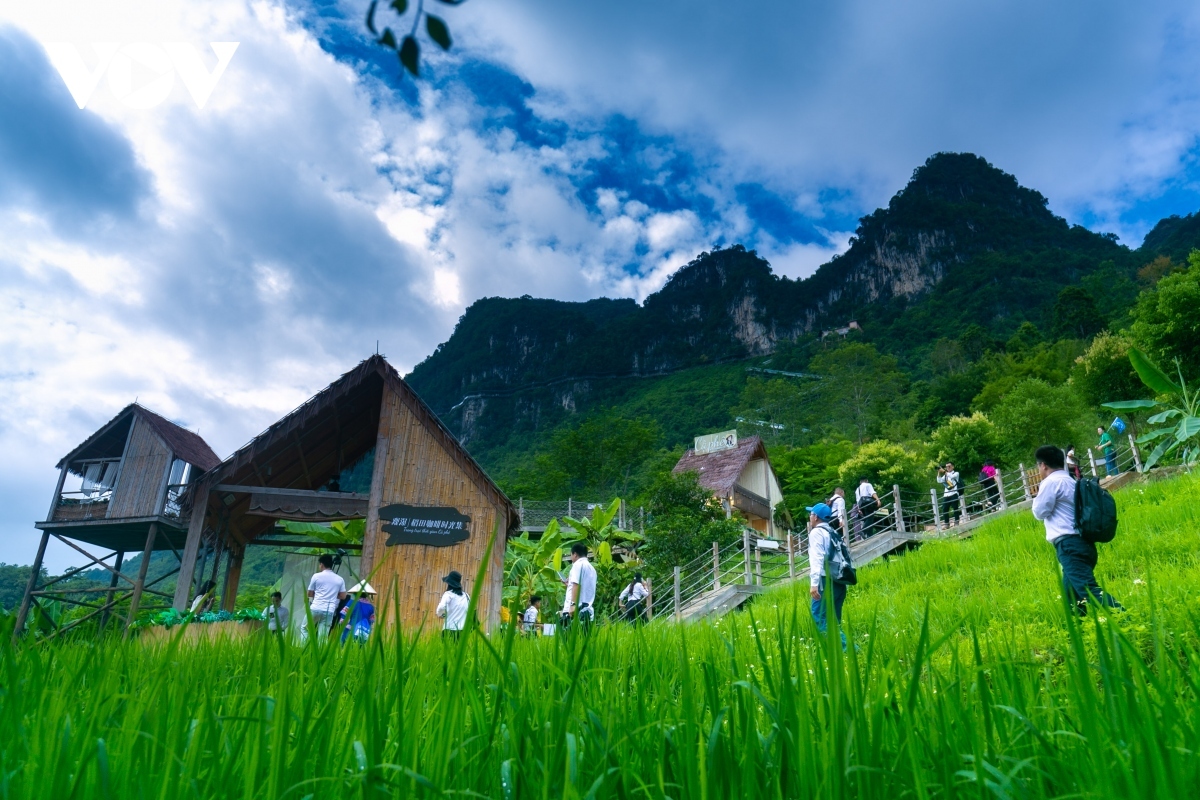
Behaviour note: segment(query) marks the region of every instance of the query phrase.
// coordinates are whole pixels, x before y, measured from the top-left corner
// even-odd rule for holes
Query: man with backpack
[[[1115,506],[1110,495],[1091,479],[1077,483],[1065,470],[1065,456],[1062,450],[1052,445],[1044,445],[1037,450],[1035,456],[1041,479],[1032,509],[1035,518],[1044,522],[1047,540],[1054,546],[1062,569],[1064,591],[1081,617],[1086,614],[1088,596],[1092,597],[1103,606],[1123,610],[1122,606],[1099,586],[1094,574],[1098,558],[1095,541],[1110,541],[1116,528]]]
[[[833,518],[831,507],[824,503],[819,503],[807,509],[810,513],[809,550],[811,611],[818,630],[823,634],[827,632],[828,622],[828,587],[825,580],[827,575],[832,586],[832,606],[840,628],[843,606],[849,585],[857,582],[850,558],[849,550],[841,536],[830,524]],[[842,647],[846,647],[846,635],[841,631]]]
[[[831,508],[833,516],[832,524],[835,529],[840,531],[844,539],[849,539],[849,527],[847,517],[845,494],[845,490],[841,487],[836,487],[828,503]]]
[[[882,506],[875,489],[867,477],[862,476],[855,493],[855,504],[860,515],[862,528],[860,532],[863,538],[871,537],[875,523],[875,512]]]

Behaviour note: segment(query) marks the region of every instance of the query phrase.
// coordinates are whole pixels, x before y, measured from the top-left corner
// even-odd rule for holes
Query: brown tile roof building
[[[698,472],[698,483],[723,498],[728,497],[733,493],[734,486],[749,463],[756,458],[767,458],[766,450],[759,436],[751,436],[740,440],[735,448],[708,453],[698,453],[692,449],[687,450],[673,470],[674,475],[689,472]]]

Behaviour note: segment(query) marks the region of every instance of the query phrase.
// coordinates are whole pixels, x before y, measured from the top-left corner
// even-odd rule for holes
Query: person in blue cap
[[[826,503],[819,503],[806,509],[810,512],[809,548],[811,611],[818,630],[823,634],[827,632],[828,622],[827,588],[825,584],[826,566],[831,556],[834,538],[839,536],[830,524],[833,517],[832,510]],[[833,609],[840,628],[843,606],[847,592],[847,586],[833,581],[832,585]],[[846,645],[846,637],[843,631],[841,637],[843,649]]]

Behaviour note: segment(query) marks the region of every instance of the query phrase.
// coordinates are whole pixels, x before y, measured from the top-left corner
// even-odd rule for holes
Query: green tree
[[[807,520],[806,507],[829,496],[839,484],[839,466],[854,454],[857,446],[852,442],[846,440],[823,441],[803,447],[773,451],[772,463],[781,486],[787,507],[794,521]],[[844,486],[851,496],[854,486]]]
[[[12,611],[16,609],[23,598],[32,570],[31,566],[12,565],[0,562],[0,608]],[[44,567],[41,572],[41,582],[48,580],[48,575]]]
[[[748,435],[759,435],[769,444],[784,444],[796,447],[806,429],[805,421],[810,415],[810,399],[819,389],[813,383],[797,384],[795,380],[777,379],[765,380],[751,376],[742,392],[738,406],[733,409],[733,416],[738,422],[738,431]]]
[[[1035,448],[1045,444],[1054,444],[1065,449],[1070,444],[1089,441],[1096,417],[1087,411],[1079,397],[1070,386],[1052,386],[1036,377],[1017,383],[1000,401],[989,415],[999,433],[1004,461],[1009,464],[1024,463],[1029,466]]]
[[[1022,323],[1014,335],[1006,342],[1005,347],[1006,352],[1015,354],[1024,352],[1032,349],[1043,342],[1044,338],[1038,328],[1032,323],[1027,321]]]
[[[841,435],[861,443],[885,420],[898,415],[895,408],[907,387],[907,380],[893,357],[880,354],[872,344],[854,342],[818,354],[811,362],[811,370],[823,376],[814,398],[817,406],[814,410],[816,418],[826,420],[827,433]]]
[[[685,564],[711,551],[713,541],[723,548],[741,539],[743,526],[739,520],[726,518],[724,509],[711,491],[699,485],[696,473],[685,473],[680,475],[667,474],[660,477],[652,489],[649,510],[651,521],[646,530],[645,543],[638,549],[649,573],[659,586],[669,581],[673,566]]]
[[[892,489],[893,485],[899,485],[902,490],[920,490],[930,482],[924,472],[922,454],[911,447],[883,440],[877,440],[861,446],[854,455],[838,467],[838,479],[849,497],[853,497],[853,492],[862,477],[868,478],[881,496]]]
[[[1131,345],[1126,335],[1102,332],[1092,342],[1085,353],[1076,359],[1076,365],[1072,372],[1071,381],[1087,405],[1094,406],[1119,398],[1134,397],[1142,392],[1142,384],[1129,361],[1129,350]]]
[[[971,362],[978,361],[985,353],[997,350],[999,345],[990,331],[977,323],[972,323],[963,330],[958,339],[965,357]]]
[[[1159,363],[1169,363],[1179,357],[1184,376],[1194,381],[1200,373],[1200,250],[1192,250],[1188,270],[1165,275],[1155,286],[1140,295],[1133,313],[1133,322],[1130,331],[1133,341],[1139,345],[1151,359]]]
[[[1132,280],[1128,270],[1119,267],[1111,260],[1106,260],[1099,265],[1096,270],[1080,278],[1080,286],[1091,295],[1099,312],[1111,323],[1125,316],[1132,306],[1139,292],[1137,284]]]
[[[535,457],[533,469],[522,469],[510,487],[519,496],[549,499],[590,496],[605,498],[628,495],[636,492],[635,479],[644,463],[659,456],[654,447],[661,435],[655,421],[642,418],[628,419],[610,411],[586,417],[571,427],[558,430],[552,435],[547,450]]]
[[[941,464],[951,460],[964,475],[972,475],[979,471],[987,460],[1001,461],[1000,435],[995,426],[983,413],[977,412],[969,416],[954,416],[931,434],[931,451],[936,462]]]
[[[1088,291],[1078,286],[1067,286],[1060,291],[1053,308],[1052,317],[1053,321],[1052,326],[1055,336],[1062,338],[1089,339],[1104,328],[1108,322],[1098,309],[1095,300]]]
[[[1061,385],[1067,381],[1074,369],[1076,360],[1085,350],[1085,344],[1078,340],[1070,339],[1053,342],[1041,342],[1003,354],[991,354],[979,363],[986,375],[986,382],[971,404],[971,409],[989,413],[1016,384],[1031,378],[1037,378],[1053,386]]]

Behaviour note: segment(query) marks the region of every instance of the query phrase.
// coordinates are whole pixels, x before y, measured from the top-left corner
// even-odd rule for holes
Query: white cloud
[[[0,466],[0,560],[27,561],[33,550],[32,520],[44,514],[56,459],[133,398],[199,429],[224,455],[380,345],[406,371],[448,336],[464,305],[488,295],[582,299],[602,294],[643,299],[692,257],[719,241],[748,241],[784,274],[801,277],[845,247],[847,214],[885,201],[929,154],[943,149],[976,151],[1050,197],[1056,210],[1119,222],[1131,203],[1178,174],[1200,130],[1196,9],[1189,5],[966,4],[937,0],[884,7],[856,0],[822,7],[788,2],[742,7],[671,0],[598,4],[530,2],[468,4],[448,14],[458,44],[442,71],[479,58],[500,59],[533,84],[531,124],[560,124],[566,133],[537,140],[461,83],[420,84],[418,105],[409,107],[364,65],[334,59],[296,15],[318,12],[275,0],[0,3],[0,14],[40,41],[241,42],[202,111],[179,80],[162,106],[131,110],[102,82],[86,111],[79,111],[63,86],[43,100],[57,116],[43,130],[79,129],[55,146],[74,158],[59,165],[0,159],[19,178],[0,183],[0,444],[10,458]],[[734,197],[738,183],[765,182],[804,216],[830,229],[829,245],[776,241]],[[622,177],[584,174],[595,159],[626,168],[649,187],[694,201],[694,209],[635,192]],[[609,114],[624,114],[648,139],[634,147],[603,127]],[[23,81],[59,80],[21,49]],[[355,37],[361,35],[361,2],[346,2]],[[33,112],[0,115],[0,135]],[[693,159],[694,167],[682,178],[673,172],[676,156]],[[88,143],[104,155],[102,168],[89,160]]]
[[[678,0],[649,3],[623,0],[599,4],[517,1],[481,5],[462,15],[460,42],[487,42],[493,55],[507,62],[548,96],[561,98],[558,113],[566,117],[619,111],[651,130],[716,142],[726,168],[766,171],[780,184],[837,186],[857,190],[866,209],[883,204],[923,159],[940,150],[975,151],[1047,195],[1057,211],[1074,217],[1107,208],[1114,214],[1179,171],[1200,134],[1200,96],[1194,77],[1200,70],[1200,6],[1182,0],[1146,5],[1107,0],[1096,3],[965,3],[949,0],[885,4],[855,0],[833,4],[779,2],[735,7]]]

